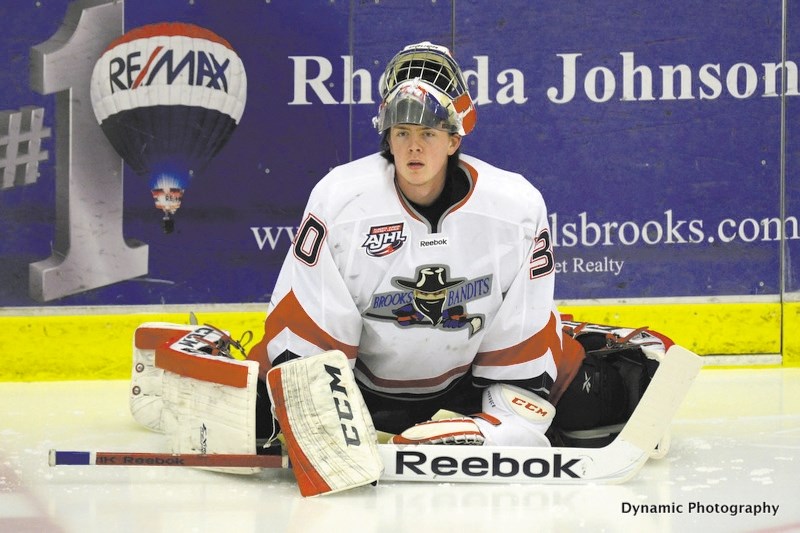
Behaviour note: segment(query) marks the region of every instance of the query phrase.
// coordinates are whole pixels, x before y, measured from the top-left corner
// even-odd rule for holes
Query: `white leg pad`
[[[142,324],[135,330],[133,338],[133,358],[129,402],[131,414],[136,421],[148,429],[158,432],[164,432],[162,416],[163,412],[162,387],[164,370],[155,367],[155,348],[196,328],[195,326],[161,322],[147,322]]]
[[[372,421],[345,355],[339,351],[330,351],[318,355],[293,360],[274,367],[267,373],[267,382],[275,416],[279,420],[294,473],[303,497],[337,492],[377,481],[383,471],[383,467],[377,445],[377,436]]]

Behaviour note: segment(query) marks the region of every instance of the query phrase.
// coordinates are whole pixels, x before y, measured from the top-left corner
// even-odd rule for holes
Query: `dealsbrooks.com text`
[[[732,243],[777,242],[783,240],[800,240],[800,225],[796,216],[787,216],[784,221],[777,217],[752,218],[746,217],[739,219],[727,218],[715,223],[697,219],[681,218],[670,209],[665,211],[658,217],[643,221],[624,220],[620,221],[604,221],[592,219],[586,211],[574,216],[566,216],[552,212],[549,217],[553,247],[579,247],[653,245],[695,245],[705,243]],[[285,247],[295,239],[298,228],[293,226],[262,226],[249,228],[260,250],[275,250],[282,242]],[[426,246],[445,245],[447,241],[426,242]]]
[[[715,224],[709,224],[699,219],[685,219],[678,216],[671,209],[663,212],[661,216],[643,221],[606,221],[592,220],[587,212],[582,212],[577,215],[577,220],[573,217],[567,218],[555,213],[549,214],[553,247],[571,247],[618,246],[674,244],[726,243],[739,242],[770,242],[800,239],[800,227],[796,216],[788,216],[782,221],[777,217],[732,219],[726,218]]]

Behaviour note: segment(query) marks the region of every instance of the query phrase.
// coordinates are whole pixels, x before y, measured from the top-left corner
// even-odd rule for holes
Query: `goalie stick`
[[[679,346],[672,346],[667,352],[641,400],[629,420],[614,441],[602,448],[538,447],[495,447],[380,444],[379,448],[385,469],[380,479],[387,481],[481,482],[568,484],[592,482],[605,483],[620,483],[631,479],[645,463],[668,427],[702,366],[701,357]],[[208,466],[282,468],[290,467],[286,458],[269,455],[134,453],[62,451],[50,450],[49,465],[168,466]]]
[[[49,450],[49,466],[66,465],[128,466],[181,466],[204,467],[238,467],[242,466],[260,468],[289,468],[288,460],[285,456],[275,455],[225,454],[182,454],[137,452],[133,453],[121,452],[102,452]]]

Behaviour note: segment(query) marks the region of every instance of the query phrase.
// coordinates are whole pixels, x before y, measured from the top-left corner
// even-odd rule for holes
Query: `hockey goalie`
[[[671,341],[651,331],[564,323],[553,302],[555,267],[545,204],[538,190],[523,177],[461,153],[461,140],[474,128],[476,113],[460,68],[446,48],[425,42],[405,47],[390,60],[381,79],[381,103],[373,123],[381,139],[381,152],[332,169],[312,190],[297,236],[280,272],[268,311],[263,339],[249,351],[249,359],[260,362],[262,384],[269,368],[336,349],[347,356],[360,392],[377,430],[394,435],[391,443],[480,444],[506,446],[540,446],[610,440],[631,413]],[[271,429],[267,389],[262,385],[258,433],[265,437]],[[433,420],[442,409],[462,416]]]
[[[160,350],[163,363],[143,364],[137,396],[138,419],[156,429],[176,434],[174,448],[219,453],[252,452],[257,439],[273,443],[280,434],[304,495],[322,494],[370,483],[380,478],[382,467],[376,443],[378,432],[396,446],[465,445],[507,447],[604,446],[622,430],[652,379],[671,340],[645,328],[624,328],[583,323],[562,317],[554,305],[555,263],[545,203],[537,188],[522,176],[461,153],[462,140],[475,126],[476,112],[460,68],[446,48],[425,42],[405,47],[390,60],[381,79],[381,101],[374,124],[380,136],[380,152],[332,169],[312,190],[297,235],[283,265],[270,301],[262,339],[250,348],[245,362],[225,356],[226,334],[206,333],[205,345],[174,341]],[[214,383],[221,359],[242,379]],[[188,412],[213,408],[214,416],[190,417]],[[189,362],[210,368],[187,376]],[[193,379],[191,388],[174,392],[186,384],[174,375]],[[161,369],[173,383],[159,382]],[[153,391],[148,409],[144,389]],[[665,453],[664,440],[656,453]]]

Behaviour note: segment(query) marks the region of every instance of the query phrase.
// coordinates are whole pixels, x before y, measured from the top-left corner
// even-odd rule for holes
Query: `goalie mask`
[[[404,47],[388,64],[382,79],[380,90],[382,100],[373,123],[380,134],[397,124],[416,124],[463,135],[468,134],[474,127],[476,119],[474,104],[470,96],[461,70],[447,48],[425,42]]]

